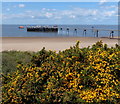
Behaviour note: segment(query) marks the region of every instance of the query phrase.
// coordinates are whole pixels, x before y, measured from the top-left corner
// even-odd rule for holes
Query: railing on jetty
[[[58,27],[54,26],[49,27],[47,26],[30,26],[32,27],[27,27],[27,31],[33,31],[36,32],[34,31],[39,32],[58,32]]]

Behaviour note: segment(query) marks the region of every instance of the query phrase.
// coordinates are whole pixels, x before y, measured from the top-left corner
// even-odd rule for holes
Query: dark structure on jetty
[[[58,27],[56,26],[50,26],[52,27],[44,26],[30,26],[32,27],[27,27],[27,31],[42,32],[58,32]]]

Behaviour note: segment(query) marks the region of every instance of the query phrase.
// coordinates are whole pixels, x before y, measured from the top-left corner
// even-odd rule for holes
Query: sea
[[[95,33],[94,29],[98,29],[99,30],[98,33],[98,37],[109,37],[111,33],[112,30],[118,30],[118,26],[116,25],[57,25],[58,27],[58,32],[28,32],[27,29],[28,26],[30,27],[31,26],[55,26],[53,25],[37,25],[39,24],[35,25],[9,25],[6,24],[2,25],[0,27],[1,28],[2,32],[0,35],[2,37],[95,37],[96,35],[96,31]],[[116,36],[118,36],[118,31],[114,31],[113,35]],[[24,29],[20,29],[19,26],[24,26]],[[68,29],[69,27],[69,31]],[[87,31],[84,31],[85,30]]]

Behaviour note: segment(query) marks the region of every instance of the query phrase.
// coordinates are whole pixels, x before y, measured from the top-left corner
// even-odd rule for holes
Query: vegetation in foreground
[[[2,67],[2,73],[6,75],[9,73],[9,74],[17,70],[16,66],[19,64],[26,64],[30,62],[33,54],[35,53],[31,52],[27,52],[13,51],[4,51],[0,54],[2,55],[2,65],[1,63]]]
[[[2,74],[3,87],[2,88],[3,91],[2,96],[3,97],[2,102],[4,104],[38,104],[51,103],[72,104],[74,103],[79,104],[119,104],[120,102],[120,76],[119,78],[120,72],[120,60],[118,55],[120,54],[120,46],[116,45],[115,47],[108,48],[106,44],[102,44],[102,41],[99,41],[90,48],[90,47],[80,49],[79,46],[79,42],[77,42],[75,46],[71,47],[70,48],[58,53],[51,51],[46,51],[44,48],[40,51],[32,55],[32,57],[30,61],[21,62],[17,65],[17,69],[12,72],[13,73]]]

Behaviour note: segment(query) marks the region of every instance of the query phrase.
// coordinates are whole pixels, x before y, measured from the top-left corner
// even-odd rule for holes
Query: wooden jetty
[[[74,30],[73,31],[77,34],[78,31],[81,30],[83,31],[83,36],[87,36],[87,34],[89,30],[92,31],[93,36],[96,37],[100,37],[100,32],[103,31],[108,31],[109,35],[108,36],[109,38],[113,38],[116,31],[117,32],[118,32],[119,35],[120,31],[120,30],[105,29],[96,29],[92,27],[93,28],[74,28]],[[55,25],[56,26],[28,26],[27,29],[28,32],[53,32],[64,31],[64,29],[61,27],[57,28],[59,27]],[[65,29],[67,35],[69,35],[70,31],[70,28],[69,27],[65,27],[67,28]]]
[[[120,30],[113,30],[113,29],[94,29],[93,27],[92,28],[79,28],[78,29],[76,28],[74,29],[74,32],[76,32],[77,33],[78,30],[83,30],[83,34],[85,36],[87,35],[87,31],[91,30],[94,36],[94,37],[101,37],[99,36],[99,32],[101,32],[101,31],[108,31],[109,34],[109,36],[108,36],[109,38],[114,38],[114,34],[115,32],[118,32],[118,36],[120,32]],[[67,34],[69,34],[69,30],[71,29],[68,27],[66,29]],[[60,31],[63,31],[63,28],[61,26]],[[119,36],[118,37],[119,37]]]
[[[42,32],[58,32],[58,27],[56,26],[30,26],[32,27],[27,27],[27,31]]]

